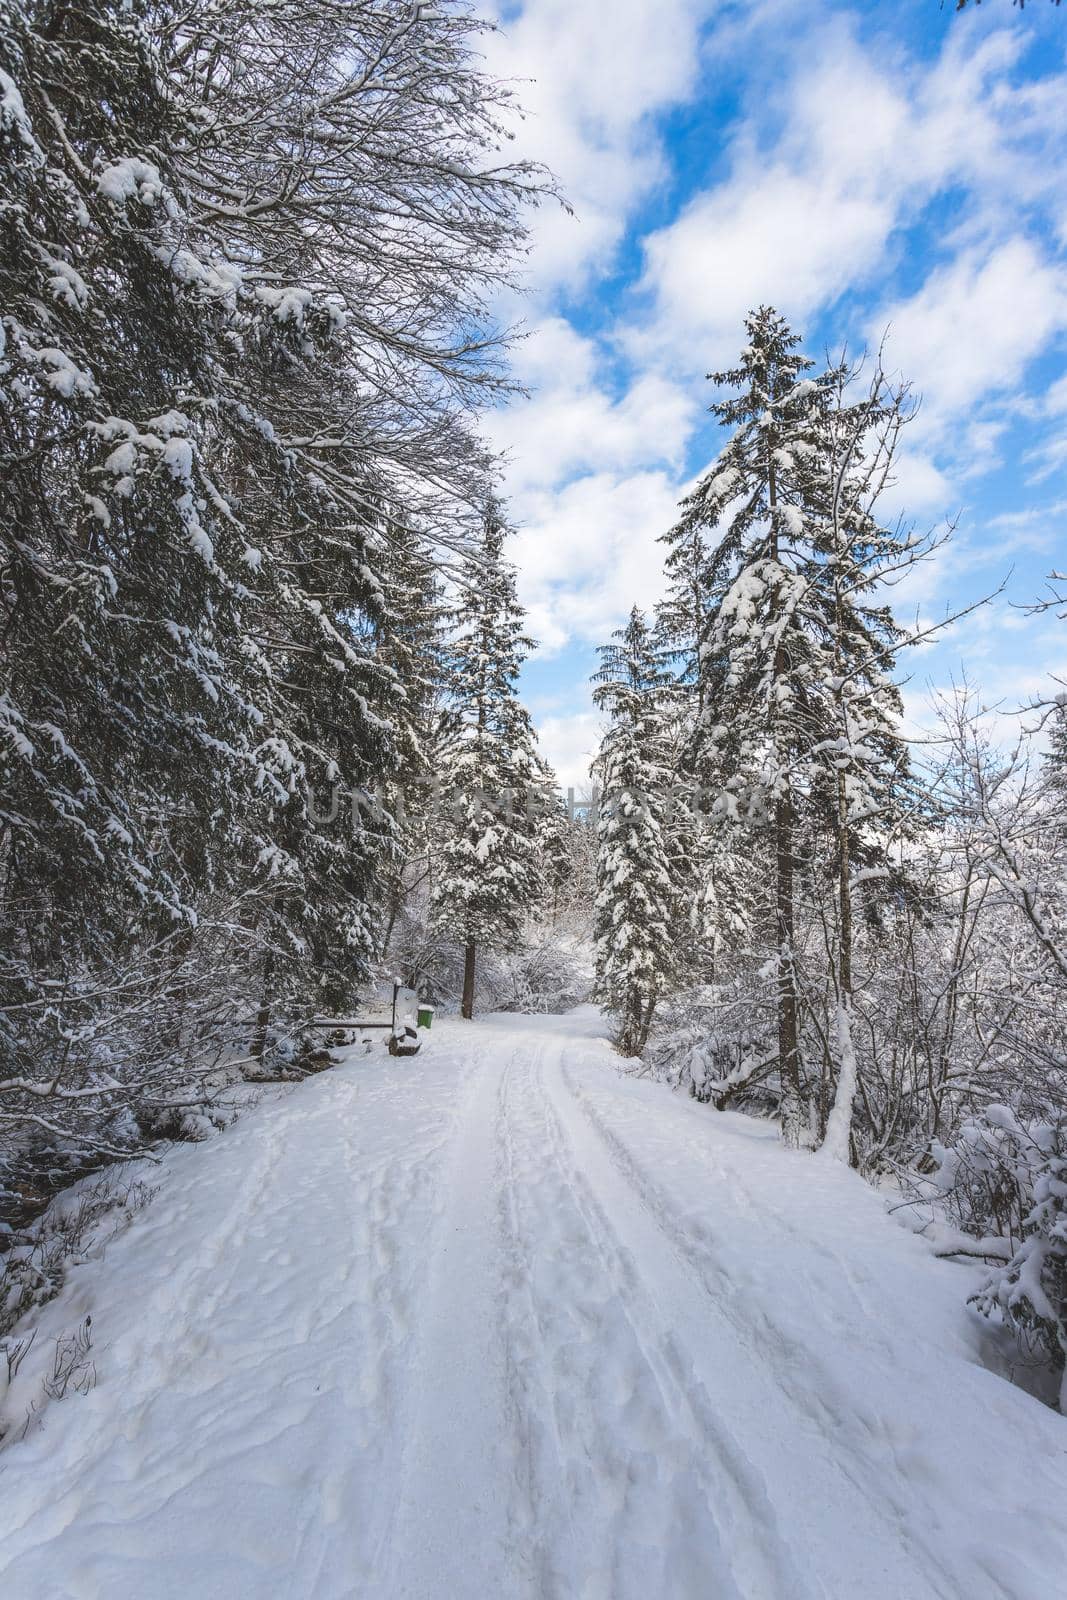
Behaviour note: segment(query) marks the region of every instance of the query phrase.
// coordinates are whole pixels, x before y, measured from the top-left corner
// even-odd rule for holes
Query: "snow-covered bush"
[[[487,1009],[546,1014],[563,1013],[588,999],[593,981],[591,951],[570,941],[556,943],[546,934],[541,940],[498,958],[494,972],[483,977],[488,992],[480,1003]]]
[[[1061,1371],[1060,1408],[1067,1415],[1067,1122],[1035,1124],[1023,1129],[1003,1106],[987,1109],[986,1122],[994,1112],[994,1126],[1006,1136],[990,1142],[983,1137],[976,1164],[986,1182],[986,1193],[995,1194],[1008,1211],[1015,1248],[1009,1262],[995,1268],[971,1302],[986,1316],[999,1318],[1012,1330],[1025,1352]],[[966,1158],[974,1163],[974,1145],[968,1140]]]
[[[591,955],[584,941],[531,923],[516,950],[485,949],[481,954],[476,977],[475,998],[476,1012],[517,1011],[559,1014],[588,999],[592,984]],[[398,973],[427,1002],[444,1011],[458,1006],[464,978],[464,946],[430,925],[414,904],[398,915],[387,964],[389,978]]]
[[[648,1045],[646,1059],[652,1075],[719,1109],[733,1108],[773,1116],[780,1098],[776,1069],[773,1007],[774,995],[765,984],[751,984],[738,972],[731,979],[681,990],[664,1004],[659,1024]]]
[[[124,1230],[135,1214],[153,1199],[156,1189],[142,1178],[128,1176],[121,1169],[77,1184],[56,1198],[42,1216],[21,1231],[7,1231],[0,1257],[0,1341],[28,1311],[57,1295],[68,1270],[104,1240]]]
[[[1061,1134],[1055,1122],[1021,1120],[1009,1106],[993,1103],[976,1115],[966,1118],[950,1145],[933,1140],[930,1155],[937,1164],[932,1180],[952,1221],[964,1232],[978,1238],[989,1236],[1007,1240],[1013,1248],[1023,1239],[1033,1204],[1037,1181],[1057,1147]]]

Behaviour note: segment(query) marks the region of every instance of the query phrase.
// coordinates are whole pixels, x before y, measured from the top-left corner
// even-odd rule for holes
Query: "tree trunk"
[[[469,1020],[473,1019],[474,1003],[476,958],[476,946],[474,940],[469,938],[465,946],[464,959],[464,973],[461,1014],[464,1019]]]
[[[852,994],[852,914],[850,872],[850,840],[847,798],[844,773],[838,773],[838,848],[839,862],[838,885],[839,909],[839,986],[841,997],[850,1003]]]
[[[775,825],[776,865],[776,909],[778,952],[778,1052],[781,1087],[781,1118],[783,1133],[788,1143],[795,1146],[800,1143],[802,1121],[799,1064],[797,1004],[794,957],[795,937],[793,870],[793,843],[794,823],[792,797],[788,791],[776,802]]]
[[[393,881],[389,897],[389,907],[387,923],[382,945],[382,960],[387,956],[401,903],[403,890],[403,866],[398,871]]]
[[[654,992],[648,999],[647,1005],[639,1014],[639,1030],[633,1055],[637,1056],[641,1055],[647,1043],[657,1003],[657,997]]]
[[[253,1060],[262,1063],[265,1057],[271,1010],[273,967],[272,955],[268,952],[264,960],[261,1001],[257,1014],[255,1028],[249,1054]]]
[[[802,1120],[799,1063],[795,954],[794,870],[794,808],[789,776],[783,775],[784,792],[778,796],[775,809],[776,909],[778,952],[778,1052],[781,1093],[780,1113],[783,1135],[789,1145],[798,1146],[801,1141]],[[772,430],[767,430],[767,468],[768,502],[771,526],[770,550],[773,560],[778,561],[777,481]],[[788,664],[783,647],[779,644],[774,661],[774,682],[783,676]],[[779,761],[783,758],[786,741],[776,736],[775,743]]]
[[[850,843],[844,773],[839,773],[837,798],[839,937],[836,1026],[838,1058],[838,1080],[834,1103],[829,1115],[822,1149],[825,1154],[846,1163],[850,1161],[853,1106],[858,1083],[858,1068],[852,1032],[852,914],[850,872]]]

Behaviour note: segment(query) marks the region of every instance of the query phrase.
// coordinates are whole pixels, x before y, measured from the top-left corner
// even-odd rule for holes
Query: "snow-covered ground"
[[[14,1600],[342,1600],[548,1600],[928,1600],[1052,1600],[1067,1574],[1067,1422],[981,1366],[964,1269],[933,1261],[853,1173],[782,1149],[769,1126],[695,1105],[655,1084],[622,1078],[590,1008],[564,1017],[441,1022],[416,1060],[352,1054],[341,1068],[267,1098],[224,1136],[168,1154],[159,1195],[99,1259],[74,1270],[8,1400],[25,1405],[49,1342],[92,1311],[97,1387],[49,1404],[39,1423],[0,1454],[0,1592]]]

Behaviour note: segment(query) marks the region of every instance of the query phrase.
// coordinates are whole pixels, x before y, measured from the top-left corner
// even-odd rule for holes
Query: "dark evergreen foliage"
[[[121,0],[0,0],[0,450],[3,646],[0,662],[0,999],[0,1122],[16,1145],[119,1150],[224,1057],[267,1057],[276,1032],[325,1007],[347,1006],[377,955],[404,836],[397,819],[432,721],[440,635],[434,549],[464,547],[489,466],[469,427],[471,408],[506,384],[485,296],[507,278],[522,232],[518,209],[541,179],[499,158],[498,112],[507,95],[481,73],[472,48],[479,26],[449,0],[432,11],[390,0],[261,6],[250,0],[184,8]]]

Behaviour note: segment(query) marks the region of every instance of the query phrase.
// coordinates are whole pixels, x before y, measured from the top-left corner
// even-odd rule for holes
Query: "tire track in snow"
[[[686,1268],[719,1323],[727,1323],[735,1346],[742,1352],[758,1351],[761,1377],[777,1391],[779,1413],[790,1412],[817,1437],[821,1448],[811,1459],[813,1477],[818,1467],[829,1478],[825,1498],[833,1500],[832,1477],[844,1478],[862,1520],[880,1522],[912,1571],[909,1599],[960,1600],[959,1575],[947,1568],[936,1542],[922,1531],[922,1507],[911,1494],[905,1475],[895,1461],[893,1443],[876,1417],[860,1414],[823,1355],[788,1332],[774,1317],[772,1309],[744,1292],[746,1285],[734,1281],[730,1266],[715,1249],[711,1232],[694,1230],[692,1219],[677,1215],[666,1194],[572,1078],[561,1053],[558,1078],[570,1104],[577,1107],[597,1139],[608,1162],[653,1223],[674,1259]],[[851,1429],[840,1425],[845,1417],[859,1422],[879,1454],[870,1456],[856,1447]],[[729,1198],[754,1214],[757,1210],[747,1192],[731,1186]],[[894,1600],[901,1591],[891,1583],[872,1592]],[[798,1427],[785,1423],[786,1436]],[[791,1228],[792,1236],[807,1238]]]
[[[439,1171],[432,1227],[427,1238],[405,1391],[393,1426],[401,1445],[389,1471],[398,1488],[379,1532],[372,1582],[358,1592],[361,1600],[423,1600],[432,1595],[458,1600],[538,1599],[536,1590],[528,1587],[512,1540],[508,1490],[513,1465],[506,1425],[506,1351],[501,1325],[501,1241],[499,1218],[501,1171],[501,1098],[514,1058],[500,1064],[480,1049]]]
[[[527,1426],[529,1496],[533,1519],[527,1533],[544,1597],[590,1596],[590,1600],[644,1600],[651,1595],[782,1600],[808,1593],[797,1581],[762,1484],[733,1438],[716,1421],[691,1365],[681,1356],[658,1309],[644,1292],[627,1246],[586,1183],[543,1083],[544,1046],[524,1070],[511,1073],[507,1098],[509,1221],[513,1278],[513,1360]]]
[[[317,1600],[352,1600],[375,1594],[382,1566],[388,1562],[397,1501],[385,1488],[400,1478],[410,1422],[407,1383],[411,1354],[419,1336],[417,1307],[425,1277],[426,1257],[442,1211],[446,1186],[442,1179],[468,1097],[466,1091],[474,1074],[469,1065],[445,1118],[431,1133],[385,1150],[369,1163],[357,1126],[342,1127],[341,1172],[333,1149],[324,1165],[340,1199],[337,1264],[346,1289],[334,1317],[327,1369],[334,1399],[329,1427],[323,1430],[323,1451],[302,1517],[301,1546],[292,1564]],[[373,1123],[379,1110],[395,1116],[411,1086],[394,1068],[366,1093]]]

